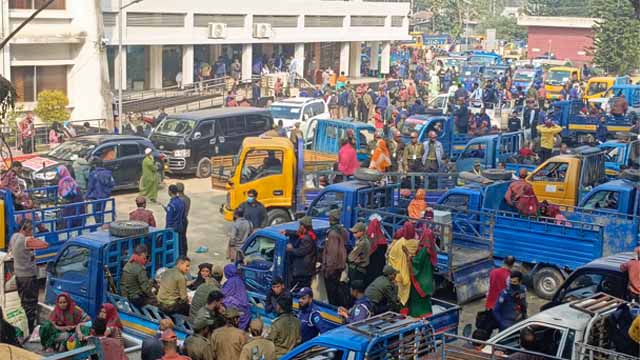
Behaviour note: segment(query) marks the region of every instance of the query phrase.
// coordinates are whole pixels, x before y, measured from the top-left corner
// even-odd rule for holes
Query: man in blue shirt
[[[509,286],[502,291],[493,309],[492,313],[501,331],[522,320],[526,319],[527,315],[526,287],[522,283],[522,272],[514,270],[510,273]]]
[[[315,337],[320,333],[326,332],[332,328],[329,325],[322,317],[317,307],[313,302],[313,293],[312,289],[308,287],[304,287],[298,292],[299,300],[299,311],[297,316],[301,323],[301,338],[303,343]]]
[[[185,219],[186,221],[185,205],[184,201],[178,196],[178,189],[176,185],[170,185],[168,189],[170,200],[169,204],[165,207],[166,213],[166,228],[172,228],[179,234],[179,255],[184,257],[187,253],[188,247],[186,240],[186,226]]]
[[[360,280],[352,280],[350,285],[351,291],[351,295],[354,299],[354,305],[348,310],[343,307],[338,307],[338,314],[346,319],[347,323],[352,323],[364,320],[372,316],[373,312],[373,306],[365,295],[365,291],[366,287],[364,282]]]
[[[115,183],[111,171],[103,167],[103,159],[96,159],[92,162],[95,169],[89,173],[86,198],[95,201],[93,205],[94,212],[94,216],[96,224],[103,223],[104,219],[105,199],[109,198]],[[107,155],[112,156],[108,150]]]

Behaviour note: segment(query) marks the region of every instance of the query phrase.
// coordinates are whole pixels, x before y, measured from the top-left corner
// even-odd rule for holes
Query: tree
[[[56,90],[46,90],[39,93],[37,99],[37,104],[34,113],[41,119],[46,122],[52,122],[56,121],[61,122],[69,119],[69,113],[66,109],[69,103],[67,96],[62,91]]]
[[[527,0],[524,9],[526,14],[532,16],[558,16],[581,17],[589,16],[590,0]]]
[[[484,18],[480,23],[476,31],[483,34],[488,29],[496,29],[496,38],[509,41],[522,40],[527,38],[527,32],[525,27],[518,26],[516,18],[510,17],[499,16],[492,18]]]
[[[622,75],[640,67],[640,21],[636,17],[631,3],[614,0],[593,0],[591,4],[591,16],[599,19],[594,26],[594,43],[592,51],[594,63],[609,73]]]

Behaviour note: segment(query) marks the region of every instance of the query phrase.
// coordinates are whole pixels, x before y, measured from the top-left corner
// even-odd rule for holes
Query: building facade
[[[532,59],[553,54],[557,60],[569,60],[576,64],[591,63],[592,57],[589,51],[593,46],[593,28],[595,19],[589,18],[559,17],[544,17],[520,16],[518,19],[518,25],[527,27],[528,31],[528,58]]]
[[[121,85],[126,92],[174,86],[179,81],[185,84],[197,81],[202,69],[224,57],[227,62],[237,58],[241,65],[241,79],[251,79],[253,67],[262,59],[281,54],[295,59],[297,73],[306,77],[313,76],[313,70],[331,68],[353,78],[360,75],[362,48],[370,49],[371,54],[380,53],[380,65],[377,56],[370,56],[370,67],[385,73],[389,72],[390,42],[400,40],[409,40],[408,27],[409,0],[238,0],[234,1],[190,0],[57,0],[20,32],[1,53],[2,74],[13,81],[25,108],[32,107],[39,91],[55,88],[68,93],[73,119],[109,118],[111,109],[111,94]],[[17,26],[46,0],[2,0],[3,36]],[[120,40],[123,46],[122,54],[117,53]]]

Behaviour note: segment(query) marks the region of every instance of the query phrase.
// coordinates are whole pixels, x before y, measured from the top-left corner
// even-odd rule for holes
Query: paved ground
[[[168,204],[167,186],[180,181],[185,184],[186,192],[192,201],[189,219],[190,223],[188,228],[189,254],[193,262],[192,269],[197,269],[197,264],[204,262],[222,265],[226,264],[225,256],[226,242],[226,223],[218,209],[225,199],[225,191],[211,190],[210,179],[168,178],[165,182],[158,199],[159,204]],[[128,217],[128,213],[135,208],[135,198],[138,193],[132,192],[116,194],[117,216],[122,219]],[[461,320],[461,328],[467,324],[474,324],[476,313],[483,310],[484,298],[464,305]],[[530,315],[539,311],[539,307],[546,302],[531,293],[528,298]],[[154,212],[159,227],[164,227],[164,209],[158,204],[149,204],[148,208]],[[453,298],[453,294],[436,294],[436,297],[451,301]],[[207,253],[195,253],[196,249],[202,246],[208,248]]]

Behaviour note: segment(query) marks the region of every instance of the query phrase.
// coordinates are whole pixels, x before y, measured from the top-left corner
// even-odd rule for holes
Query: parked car
[[[94,158],[100,158],[109,150],[115,150],[115,160],[104,161],[104,166],[112,171],[116,185],[114,190],[137,188],[142,171],[142,162],[144,158],[144,152],[146,148],[151,148],[158,168],[162,174],[165,158],[148,139],[136,136],[116,135],[110,134],[108,135],[94,135],[78,137],[63,143],[45,155],[35,157],[22,162],[23,168],[21,176],[30,187],[40,187],[56,185],[59,179],[56,171],[57,165],[65,165],[72,172],[72,157],[76,155],[89,161]]]
[[[212,171],[211,156],[232,155],[237,153],[245,137],[260,135],[273,127],[274,122],[271,114],[267,109],[248,107],[233,107],[231,108],[220,108],[170,115],[161,122],[151,133],[150,139],[153,143],[168,159],[168,172],[179,174],[195,174],[202,178],[210,177]]]
[[[319,119],[329,119],[330,115],[328,107],[324,100],[320,99],[305,97],[296,97],[282,100],[275,102],[268,107],[276,123],[281,119],[288,132],[294,127],[295,123],[300,122],[301,124],[300,128],[304,134],[307,134],[307,129],[312,120]]]

